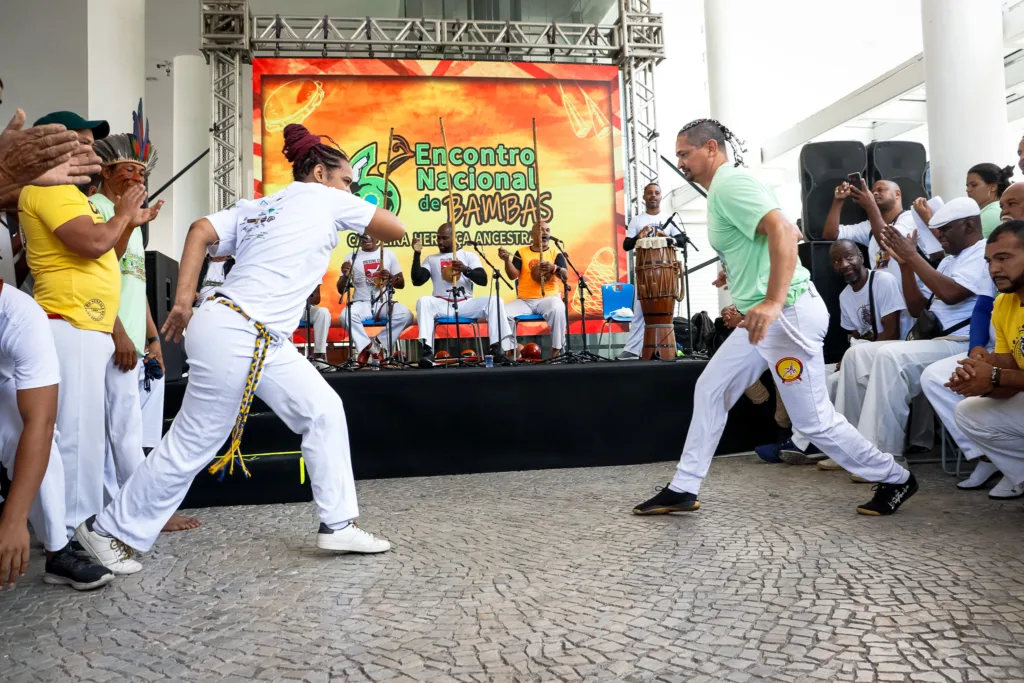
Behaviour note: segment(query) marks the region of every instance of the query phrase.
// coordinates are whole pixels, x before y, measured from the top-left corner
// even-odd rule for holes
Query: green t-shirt
[[[737,309],[744,314],[752,307],[765,300],[770,272],[768,237],[755,232],[763,216],[781,207],[772,190],[757,180],[745,169],[725,164],[716,171],[708,192],[707,205],[707,228],[710,245],[718,254],[726,270],[730,294]],[[792,305],[809,287],[810,273],[798,262],[795,269],[785,304]]]
[[[1001,209],[999,201],[993,201],[981,210],[980,218],[982,226],[983,236],[987,238],[1001,223]]]
[[[121,296],[118,316],[127,334],[135,346],[138,356],[142,358],[145,354],[146,324],[146,303],[147,299],[146,286],[145,253],[141,228],[135,228],[130,236],[126,250],[119,262],[121,277]],[[97,193],[89,199],[100,213],[105,221],[109,221],[114,215],[114,203],[104,195]]]

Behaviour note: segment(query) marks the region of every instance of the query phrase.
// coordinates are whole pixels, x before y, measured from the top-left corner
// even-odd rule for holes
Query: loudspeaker
[[[924,146],[918,142],[895,141],[877,141],[869,144],[867,148],[869,182],[873,183],[879,180],[890,180],[896,182],[901,189],[903,209],[910,209],[914,200],[919,197],[930,197],[926,185],[926,173],[928,169],[927,155]]]
[[[821,240],[824,224],[832,204],[836,187],[852,173],[859,172],[867,179],[867,153],[863,144],[856,141],[836,141],[832,142],[808,143],[801,150],[799,162],[800,167],[803,231],[808,240]],[[840,224],[852,224],[867,220],[866,212],[852,201],[846,201],[842,209]]]
[[[147,296],[154,321],[158,330],[162,327],[173,305],[176,292],[178,268],[178,262],[160,252],[147,251],[145,256],[147,280]],[[165,376],[168,381],[182,378],[185,357],[182,343],[164,341],[161,336],[161,343],[165,368]]]
[[[823,344],[824,362],[829,363],[838,363],[849,346],[848,335],[841,325],[841,314],[839,296],[846,284],[842,277],[832,269],[829,257],[829,250],[833,242],[829,241],[819,241],[815,242],[802,242],[797,246],[801,264],[810,271],[812,281],[827,307],[830,317],[828,330]]]

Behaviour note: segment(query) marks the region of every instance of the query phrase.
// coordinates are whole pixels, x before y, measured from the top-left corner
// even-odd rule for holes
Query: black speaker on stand
[[[178,262],[160,252],[147,250],[145,257],[146,267],[147,296],[154,321],[158,330],[162,327],[173,305],[177,286]],[[165,368],[165,376],[168,381],[180,379],[184,371],[185,361],[183,343],[167,342],[161,336],[161,343]]]
[[[856,141],[836,141],[832,142],[808,143],[801,150],[799,162],[800,169],[803,231],[808,240],[821,240],[824,224],[832,204],[836,187],[846,180],[849,174],[857,172],[867,179],[867,153],[863,144]],[[852,224],[867,220],[866,212],[852,201],[846,201],[843,206],[840,220],[841,224]]]

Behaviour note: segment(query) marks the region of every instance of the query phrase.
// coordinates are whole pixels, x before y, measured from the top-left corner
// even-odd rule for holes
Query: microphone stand
[[[347,371],[355,371],[360,368],[358,357],[354,347],[354,339],[352,333],[352,311],[354,292],[354,271],[356,267],[356,259],[361,245],[358,241],[351,254],[352,258],[352,266],[348,276],[345,279],[345,291],[338,303],[343,302],[347,295],[348,299],[348,304],[346,310],[348,329],[347,335],[348,357],[344,364],[338,367]]]
[[[673,214],[666,223],[666,227],[670,224],[674,225],[679,235],[672,238],[681,249],[683,254],[684,296],[687,318],[687,328],[690,345],[690,356],[698,356],[703,357],[704,354],[697,354],[694,349],[694,343],[692,325],[688,260],[688,244],[698,251],[700,251],[688,236],[683,226],[673,223],[677,214]],[[655,354],[654,358],[658,358],[658,354]],[[677,237],[683,238],[679,241]]]
[[[562,241],[556,237],[551,239],[569,267],[577,277],[580,296],[581,310],[581,320],[582,352],[578,353],[569,352],[557,360],[564,358],[568,363],[597,362],[610,362],[608,359],[588,351],[586,325],[586,294],[590,289],[583,275],[579,272],[562,246]],[[569,351],[569,310],[568,297],[569,287],[567,279],[564,283],[565,291],[566,325],[566,350]]]
[[[494,304],[496,308],[501,298],[500,289],[503,282],[513,292],[513,287],[501,274],[499,270],[487,257],[484,252],[479,249],[476,242],[470,242],[468,243],[481,258],[492,270],[492,281],[494,284]],[[502,339],[499,339],[499,346],[500,348]]]
[[[388,346],[387,351],[387,367],[393,367],[401,369],[411,368],[412,365],[403,360],[397,360],[393,354],[393,345],[392,324],[394,302],[393,298],[395,291],[393,283],[390,279],[382,292],[382,296],[385,300],[384,306],[386,311],[386,326]],[[379,318],[379,312],[375,319]]]

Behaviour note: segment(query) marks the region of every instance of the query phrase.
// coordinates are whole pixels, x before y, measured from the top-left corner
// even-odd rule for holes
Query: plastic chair
[[[472,326],[475,343],[478,353],[478,357],[482,359],[484,355],[480,326],[478,320],[463,318],[461,315],[458,320],[458,325],[468,325]],[[435,318],[435,331],[437,326],[444,325],[450,326],[456,324],[456,319],[453,315]],[[431,344],[436,351],[436,333]]]
[[[633,314],[633,308],[635,288],[633,284],[627,283],[609,283],[602,286],[603,316],[604,320],[598,342],[598,348],[600,352],[603,336],[606,330],[613,322],[631,325]],[[629,316],[618,315],[614,312],[627,307],[631,312]],[[611,335],[609,335],[609,344],[608,351],[611,352]]]
[[[529,322],[543,322],[544,318],[542,314],[529,313],[513,317],[514,325],[514,335],[516,339],[517,345],[519,336],[518,331],[520,323]]]

